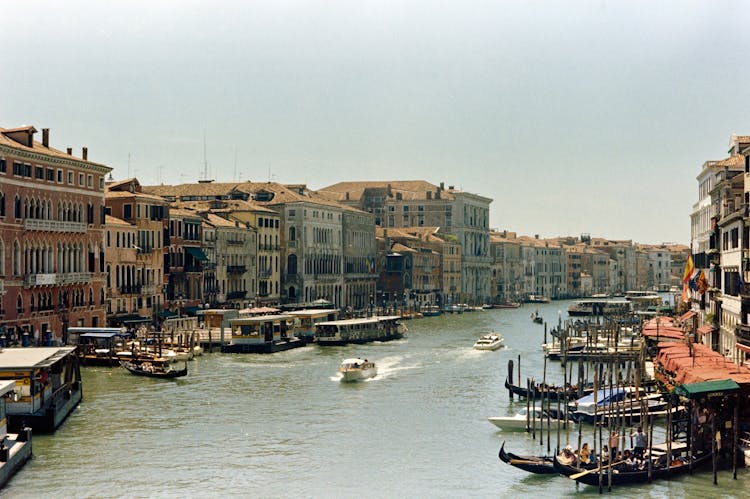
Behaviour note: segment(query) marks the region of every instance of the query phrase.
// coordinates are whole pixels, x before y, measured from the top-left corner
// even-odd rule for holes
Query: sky
[[[0,127],[50,128],[50,145],[59,149],[89,147],[89,160],[112,166],[115,180],[136,176],[142,184],[176,184],[208,178],[224,182],[252,180],[307,184],[313,190],[345,180],[423,180],[490,197],[490,227],[543,237],[581,234],[646,243],[690,243],[690,214],[698,192],[696,177],[705,161],[727,158],[731,134],[750,135],[750,63],[750,1],[449,1],[431,0],[329,1],[131,0],[123,2],[29,0],[3,3],[0,37],[4,70],[0,82]]]

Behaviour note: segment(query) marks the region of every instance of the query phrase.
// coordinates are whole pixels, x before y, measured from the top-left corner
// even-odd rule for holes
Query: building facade
[[[88,151],[84,147],[80,158],[74,157],[70,148],[65,153],[49,146],[49,129],[42,129],[42,142],[35,140],[36,128],[28,126],[14,129],[0,129],[0,275],[0,317],[6,338],[35,340],[39,343],[64,343],[67,339],[67,327],[72,326],[105,326],[104,223],[104,177],[112,168],[88,160]]]

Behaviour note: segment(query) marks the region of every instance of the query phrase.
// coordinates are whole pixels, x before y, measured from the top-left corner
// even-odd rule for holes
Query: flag
[[[683,282],[686,283],[690,280],[695,269],[693,264],[692,255],[688,255],[688,257],[684,271],[683,276]]]
[[[701,270],[697,278],[697,289],[700,294],[704,294],[707,290],[709,286],[708,280],[705,273]]]

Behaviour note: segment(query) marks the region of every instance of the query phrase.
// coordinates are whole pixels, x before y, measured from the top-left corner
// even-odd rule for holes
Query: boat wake
[[[384,379],[389,377],[402,371],[420,368],[421,364],[407,365],[403,365],[404,357],[402,356],[393,356],[389,357],[386,357],[376,362],[378,369],[378,374],[370,380],[375,380]]]

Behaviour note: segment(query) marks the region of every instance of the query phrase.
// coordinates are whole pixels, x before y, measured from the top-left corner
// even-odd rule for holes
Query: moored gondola
[[[521,456],[504,451],[504,441],[499,452],[499,459],[502,461],[515,467],[534,474],[557,474],[553,466],[553,458],[548,456]]]
[[[601,467],[595,466],[588,468],[581,468],[561,463],[556,456],[552,459],[555,472],[581,483],[594,486],[599,486],[599,473],[602,473],[602,483],[608,485],[610,479],[609,468],[612,467],[611,480],[611,485],[624,485],[646,483],[649,479],[649,471],[647,467],[647,462],[640,468],[633,468],[624,461],[613,462],[611,465],[605,464]],[[668,467],[666,455],[662,454],[658,458],[654,455],[652,467],[650,474],[652,480],[669,478],[683,474],[710,461],[711,453],[703,453],[692,456],[692,467],[688,455],[675,456]]]
[[[579,395],[579,390],[577,385],[562,387],[553,385],[537,383],[530,391],[527,388],[511,384],[506,377],[505,387],[515,395],[525,398],[530,398],[539,399],[543,397],[547,400],[554,401],[574,400],[581,396],[593,393],[593,385],[589,384],[585,385],[582,389],[582,395]]]

